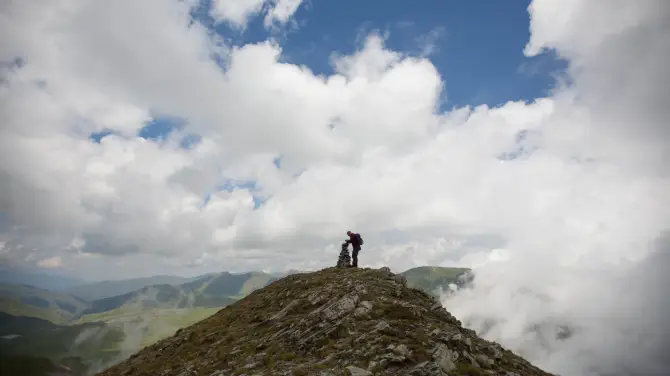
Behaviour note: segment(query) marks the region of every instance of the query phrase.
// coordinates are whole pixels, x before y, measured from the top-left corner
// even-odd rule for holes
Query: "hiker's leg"
[[[352,265],[353,267],[357,267],[358,261],[358,253],[360,249],[356,247],[355,247],[352,252]]]

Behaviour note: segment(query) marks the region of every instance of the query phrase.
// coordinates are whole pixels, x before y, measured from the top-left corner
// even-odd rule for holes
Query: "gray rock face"
[[[212,372],[214,373],[209,374],[209,376],[227,376],[227,375],[224,371],[218,370],[216,371]]]
[[[359,299],[358,295],[354,293],[346,295],[334,303],[322,310],[320,312],[322,318],[329,321],[332,321],[354,310],[357,306]]]
[[[393,350],[393,352],[398,355],[405,357],[409,357],[410,356],[410,352],[407,347],[406,345],[402,344],[398,346],[396,346]]]
[[[475,357],[476,362],[481,366],[487,368],[491,367],[492,366],[494,362],[484,354],[477,354]]]
[[[373,376],[372,372],[370,372],[364,369],[358,368],[360,367],[351,366],[347,366],[346,368],[349,372],[351,376]]]
[[[456,368],[455,362],[458,358],[458,353],[449,349],[446,345],[442,344],[438,344],[432,353],[432,357],[435,362],[440,368],[444,372],[448,372]]]
[[[356,308],[355,313],[357,316],[361,315],[365,315],[371,311],[373,306],[371,302],[369,301],[362,301],[358,307]]]
[[[422,376],[489,375],[528,376],[551,376],[496,344],[478,338],[474,332],[465,328],[427,293],[407,287],[405,280],[391,273],[389,269],[330,268],[319,272],[288,276],[252,293],[209,318],[142,350],[125,361],[103,372],[99,376],[195,376],[226,376],[230,375],[297,376],[303,375],[340,376],[391,376],[399,375]]]
[[[390,326],[387,322],[382,320],[383,321],[379,321],[374,327],[374,330],[377,331],[382,331],[390,328]]]
[[[270,318],[271,321],[275,321],[280,319],[284,317],[288,312],[296,306],[300,302],[297,300],[293,300],[288,304],[279,312]]]
[[[404,287],[408,286],[407,285],[407,280],[405,276],[399,275],[394,275],[393,278],[393,280]]]

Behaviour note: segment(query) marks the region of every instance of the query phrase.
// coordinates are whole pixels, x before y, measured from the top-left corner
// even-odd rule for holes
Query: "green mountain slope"
[[[212,275],[208,275],[193,281],[178,285],[171,285],[167,284],[147,286],[134,291],[119,295],[93,301],[90,306],[82,311],[82,315],[98,314],[110,311],[121,312],[138,312],[155,309],[179,309],[201,307],[223,307],[274,281],[276,277],[260,272],[254,272],[239,274],[225,272]]]
[[[212,273],[200,276],[188,278],[173,276],[159,276],[112,281],[105,281],[68,288],[67,293],[87,301],[94,301],[118,296],[136,292],[146,287],[160,285],[170,285],[198,293],[203,302],[207,298],[225,296],[244,296],[255,289],[259,288],[280,277],[260,272],[252,272],[237,274],[224,272],[220,273]]]
[[[52,330],[58,328],[58,326],[50,321],[45,320],[33,317],[19,316],[15,316],[4,312],[0,312],[0,337],[18,335],[24,335],[44,330]]]
[[[180,286],[186,288],[205,296],[222,296],[238,298],[244,297],[253,291],[267,285],[278,278],[262,272],[251,272],[239,274],[233,274],[228,272],[224,272],[215,275],[211,275]]]
[[[151,277],[109,281],[105,281],[94,283],[81,285],[69,288],[66,292],[70,294],[81,298],[88,301],[92,301],[129,293],[143,288],[148,286],[157,285],[179,285],[203,277],[187,278],[175,276],[160,275]]]
[[[428,266],[423,266],[410,269],[401,273],[407,280],[408,287],[418,288],[434,296],[439,297],[439,291],[448,289],[450,284],[460,285],[459,277],[466,276],[470,269],[466,268],[440,267]]]
[[[98,314],[92,314],[83,316],[76,322],[81,323],[102,321],[113,327],[122,328],[126,334],[124,345],[125,350],[135,350],[150,345],[159,340],[174,334],[177,330],[189,326],[210,316],[218,311],[221,307],[208,308],[199,307],[195,308],[175,309],[168,308],[139,311],[126,311],[122,309],[114,310]]]
[[[74,325],[57,325],[45,320],[29,317],[14,316],[4,313],[0,315],[0,324],[3,334],[0,338],[0,360],[4,369],[19,370],[40,374],[39,370],[47,369],[51,365],[68,363],[79,368],[85,368],[103,362],[111,362],[115,359],[126,355],[121,353],[121,345],[124,340],[124,334],[121,328],[108,325],[102,322],[93,322]],[[31,361],[37,362],[35,368],[30,365]]]
[[[5,356],[0,353],[0,375],[42,376],[85,376],[85,367],[78,358],[74,358],[64,359],[60,362],[55,362],[48,358],[23,355],[19,356]]]
[[[170,285],[155,285],[142,288],[136,291],[91,302],[90,307],[84,310],[81,315],[100,313],[117,309],[122,308],[133,311],[140,311],[148,309],[165,308],[184,308],[193,305],[194,296],[192,292]]]
[[[0,284],[0,312],[8,313],[16,316],[24,316],[40,318],[51,321],[56,323],[68,321],[77,316],[88,307],[88,303],[74,296],[64,293],[49,291],[26,285],[20,285]]]

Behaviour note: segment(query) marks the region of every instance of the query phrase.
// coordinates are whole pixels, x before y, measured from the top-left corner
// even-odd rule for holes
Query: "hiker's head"
[[[353,233],[351,231],[347,231],[347,235],[351,235]]]

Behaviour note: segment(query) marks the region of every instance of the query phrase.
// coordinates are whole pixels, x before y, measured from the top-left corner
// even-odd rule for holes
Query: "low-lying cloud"
[[[559,54],[569,59],[572,85],[553,95],[554,111],[542,127],[543,157],[560,158],[561,163],[544,163],[541,173],[555,181],[550,187],[528,189],[528,200],[543,198],[535,203],[536,212],[521,209],[518,214],[529,220],[522,227],[515,217],[511,219],[503,258],[476,265],[474,286],[443,298],[444,304],[459,318],[486,338],[501,342],[548,370],[564,375],[592,376],[663,375],[670,373],[670,363],[666,356],[670,335],[670,302],[666,289],[669,282],[670,261],[668,164],[670,147],[668,119],[670,64],[670,6],[662,1],[638,3],[534,1],[531,5],[531,39],[525,51],[532,55],[543,48],[556,48]],[[525,175],[524,185],[536,183],[537,175]]]

